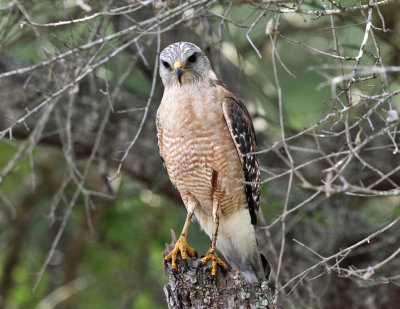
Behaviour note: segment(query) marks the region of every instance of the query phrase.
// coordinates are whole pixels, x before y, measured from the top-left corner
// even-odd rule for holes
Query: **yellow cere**
[[[177,68],[181,69],[182,67],[182,63],[179,61],[175,61],[173,66],[175,71]]]

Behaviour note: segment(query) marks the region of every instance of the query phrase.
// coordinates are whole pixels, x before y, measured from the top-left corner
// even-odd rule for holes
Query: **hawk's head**
[[[176,84],[184,84],[198,81],[206,77],[211,69],[209,60],[199,47],[192,43],[186,42],[178,42],[170,45],[163,50],[160,55],[160,75],[164,85],[169,86]]]

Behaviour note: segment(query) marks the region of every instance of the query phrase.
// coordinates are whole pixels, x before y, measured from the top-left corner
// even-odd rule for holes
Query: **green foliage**
[[[16,190],[18,186],[25,182],[32,180],[32,178],[28,177],[32,171],[29,161],[29,157],[25,157],[24,159],[18,162],[16,166],[8,176],[3,181],[0,188],[3,193],[8,196],[12,198],[14,194],[19,194],[18,190]],[[12,157],[18,152],[18,148],[20,145],[20,143],[13,143],[5,142],[0,140],[0,170],[6,167]],[[34,158],[35,154],[35,150],[32,155]]]
[[[398,203],[398,199],[394,198],[383,199],[379,198],[370,198],[366,204],[363,208],[363,210],[360,214],[367,222],[374,226],[378,227],[382,225],[382,222],[388,222],[399,216],[400,205]]]

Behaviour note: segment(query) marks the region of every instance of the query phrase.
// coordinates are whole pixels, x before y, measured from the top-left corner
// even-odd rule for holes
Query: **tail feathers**
[[[270,272],[270,268],[266,259],[260,254],[256,239],[254,227],[251,223],[248,209],[243,209],[234,213],[227,218],[221,217],[219,225],[217,241],[217,248],[224,256],[230,266],[238,268],[248,283],[253,283],[267,280]],[[202,222],[200,217],[200,223],[209,235],[211,238],[212,224],[214,222]]]
[[[244,277],[246,281],[250,283],[254,283],[267,280],[269,275],[270,269],[269,265],[267,261],[263,255],[259,253],[258,248],[253,251],[243,255],[243,251],[239,256],[238,252],[231,252],[231,254],[227,255],[224,254],[226,259],[231,266],[239,269],[241,273]]]
[[[233,267],[239,268],[240,271],[248,283],[253,283],[267,280],[270,270],[267,260],[260,254],[257,243],[254,228],[250,221],[250,217],[247,209],[247,220],[244,220],[238,215],[236,219],[233,215],[227,220],[221,220],[217,240],[217,248],[224,256],[227,262]]]
[[[271,269],[269,263],[263,254],[260,254],[260,256],[262,263],[264,271],[265,279],[266,280],[268,280],[270,275]]]

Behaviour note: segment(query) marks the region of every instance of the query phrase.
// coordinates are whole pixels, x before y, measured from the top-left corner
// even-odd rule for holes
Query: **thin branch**
[[[365,4],[357,6],[349,7],[342,7],[339,9],[314,10],[304,10],[299,7],[292,8],[286,7],[281,7],[272,11],[279,13],[293,13],[318,16],[337,15],[348,13],[352,13],[370,9],[380,6],[388,5],[396,0],[381,0],[383,1],[372,2],[374,3]]]
[[[161,47],[161,43],[160,34],[158,34],[157,37],[157,55],[155,59],[152,84],[148,100],[146,105],[144,109],[144,111],[141,122],[137,131],[134,137],[125,151],[123,156],[122,157],[118,166],[116,174],[108,180],[111,182],[114,181],[120,175],[123,162],[124,162],[127,157],[130,150],[131,150],[140,134],[143,128],[145,122],[147,118],[148,111],[152,100],[155,88],[158,69],[160,49]]]
[[[297,280],[301,280],[311,271],[324,264],[331,260],[336,259],[344,255],[348,255],[351,251],[357,248],[366,243],[369,243],[371,239],[375,238],[377,235],[381,234],[392,227],[400,221],[400,216],[391,222],[375,232],[371,234],[367,237],[339,252],[328,257],[323,258],[317,263],[303,271],[299,274],[295,276],[279,289],[279,292],[283,290],[295,281]]]

